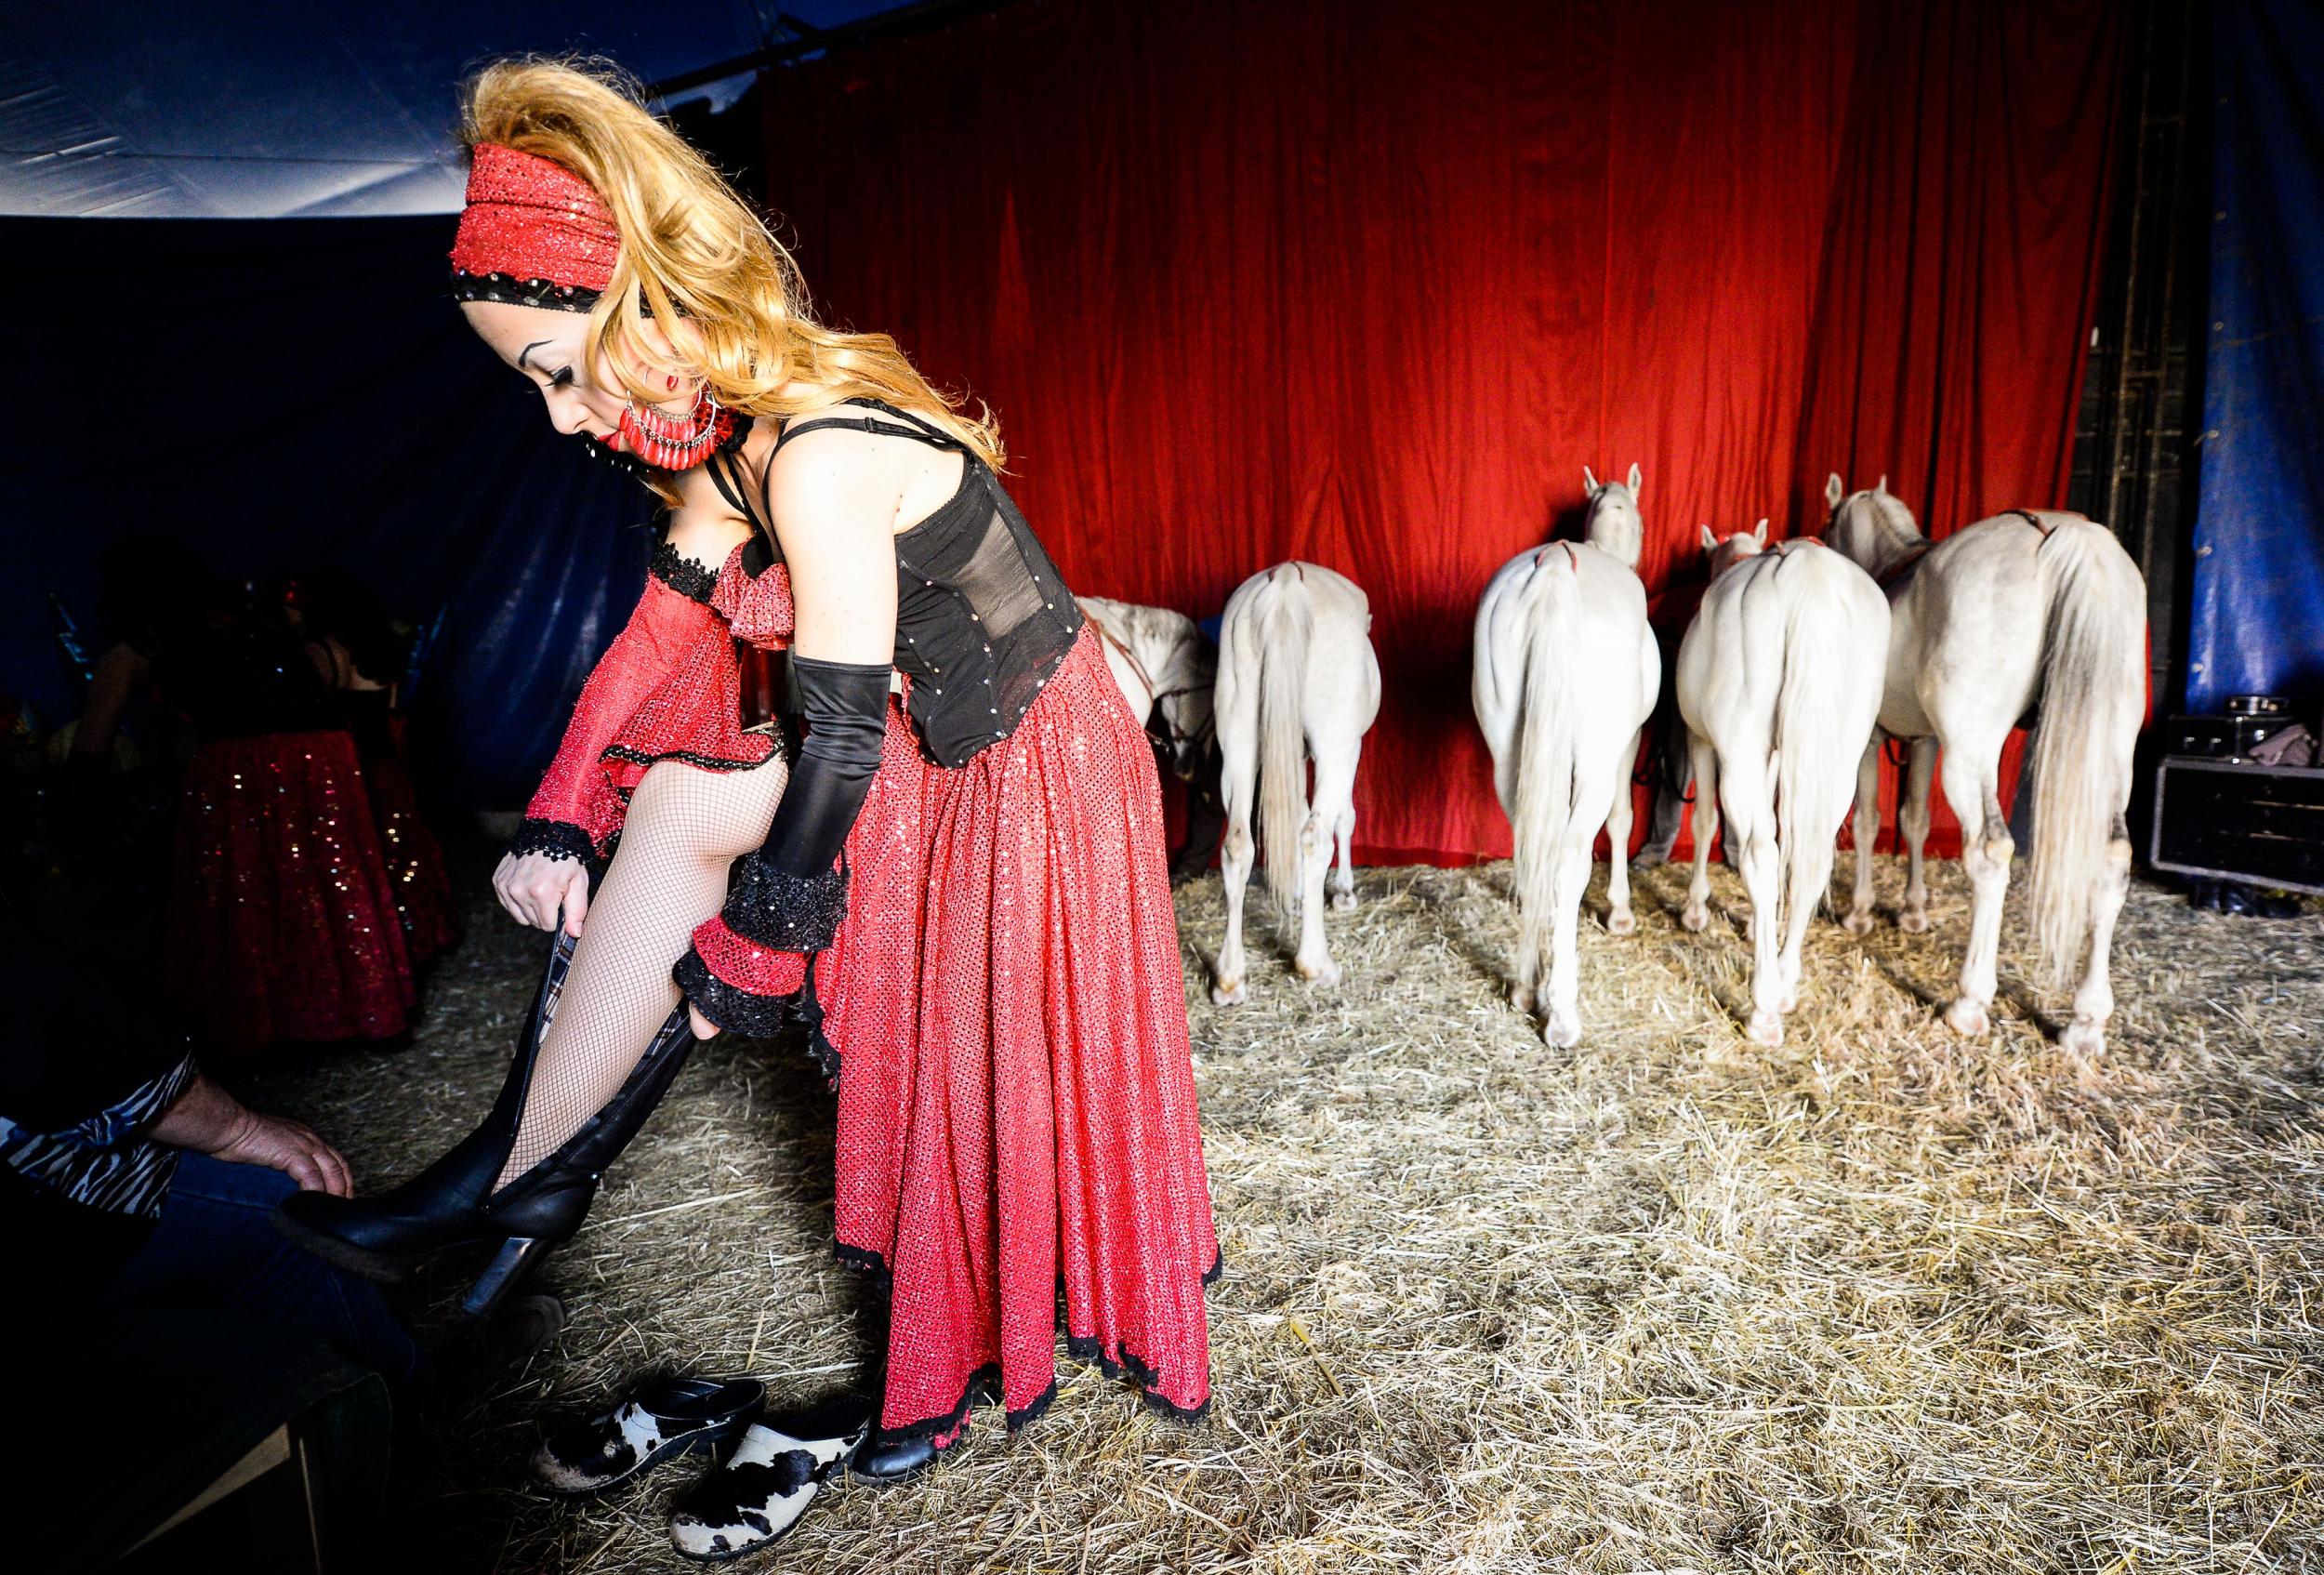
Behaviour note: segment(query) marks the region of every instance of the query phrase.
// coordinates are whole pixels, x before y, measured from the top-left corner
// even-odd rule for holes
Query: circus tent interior
[[[469,180],[461,84],[511,55],[599,61],[711,161],[795,262],[824,324],[889,336],[954,408],[997,422],[1006,483],[1152,740],[1218,1253],[1204,1414],[1132,1407],[1071,1322],[1037,1419],[981,1408],[925,1475],[881,1489],[831,1469],[764,1568],[1152,1571],[2287,1568],[2324,1559],[2312,1472],[2324,1440],[2324,17],[2309,0],[1586,0],[1578,6],[951,0],[178,7],[132,1],[0,20],[0,224],[20,284],[0,485],[1,880],[25,1027],[0,1100],[0,1202],[39,1214],[27,1294],[45,1299],[56,1178],[98,1152],[160,1154],[187,1077],[319,1136],[368,1194],[442,1154],[493,1102],[548,949],[491,884],[600,665],[666,565],[661,499],[543,419],[540,391],[471,333],[446,284]],[[9,1351],[28,1387],[71,1374],[74,1440],[19,1478],[60,1568],[675,1569],[674,1516],[732,1462],[729,1439],[578,1497],[543,1487],[540,1443],[680,1372],[763,1392],[765,1414],[879,1384],[888,1282],[845,1260],[845,1079],[806,1009],[773,1037],[705,1037],[574,1233],[483,1318],[460,1275],[420,1274],[382,1292],[429,1365],[408,1382],[233,1303],[98,1301]],[[33,1114],[139,1033],[167,1037],[188,1070],[147,1110]],[[293,725],[242,721],[309,681],[332,688]],[[168,1161],[104,1160],[106,1207]]]

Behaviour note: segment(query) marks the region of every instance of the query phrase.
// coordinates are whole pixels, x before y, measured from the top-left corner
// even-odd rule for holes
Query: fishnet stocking
[[[571,968],[543,1043],[514,1145],[496,1185],[505,1185],[556,1149],[618,1091],[681,997],[670,975],[697,924],[720,911],[732,861],[763,842],[787,777],[780,753],[755,769],[716,773],[670,761],[649,769],[631,798],[612,867],[590,897]]]

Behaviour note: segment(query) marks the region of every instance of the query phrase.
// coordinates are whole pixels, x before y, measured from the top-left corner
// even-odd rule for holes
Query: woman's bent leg
[[[696,926],[718,911],[725,896],[732,860],[762,843],[786,781],[786,768],[779,755],[756,769],[720,774],[668,761],[650,769],[632,796],[615,858],[589,904],[572,965],[545,1036],[513,1146],[498,1181],[504,1185],[554,1151],[615,1094],[680,1000],[671,975]]]

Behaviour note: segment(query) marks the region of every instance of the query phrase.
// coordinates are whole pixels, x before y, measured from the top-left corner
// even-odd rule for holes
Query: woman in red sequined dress
[[[541,1248],[576,1230],[600,1171],[643,1120],[695,1033],[770,1031],[795,1011],[838,1089],[837,1220],[839,1251],[890,1288],[881,1431],[852,1469],[882,1478],[915,1470],[959,1435],[972,1402],[997,1397],[1021,1424],[1054,1396],[1056,1334],[1173,1414],[1198,1414],[1209,1397],[1204,1286],[1219,1261],[1200,1143],[1157,782],[1149,748],[1051,562],[997,479],[997,436],[932,390],[889,338],[818,326],[790,258],[698,155],[614,89],[563,66],[515,63],[483,73],[469,105],[474,170],[453,261],[470,325],[543,395],[558,428],[646,475],[673,509],[640,610],[598,667],[495,890],[519,920],[561,931],[558,954],[493,1118],[419,1178],[375,1199],[296,1199],[284,1227],[347,1267],[390,1276],[464,1246],[496,1252],[470,1304],[487,1305]],[[760,651],[785,651],[796,706],[786,749],[761,722],[746,676]]]

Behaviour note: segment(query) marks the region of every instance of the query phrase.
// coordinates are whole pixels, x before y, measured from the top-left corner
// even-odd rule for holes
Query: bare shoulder
[[[801,526],[821,529],[840,523],[875,524],[890,532],[917,467],[911,444],[845,427],[830,427],[800,433],[784,443],[772,458],[766,480],[766,500],[779,533]],[[797,414],[789,423],[795,428],[832,415],[859,416],[862,411],[837,406]]]

